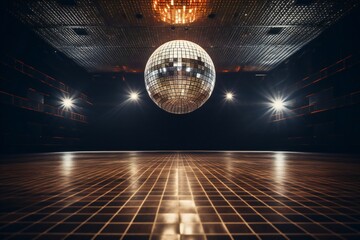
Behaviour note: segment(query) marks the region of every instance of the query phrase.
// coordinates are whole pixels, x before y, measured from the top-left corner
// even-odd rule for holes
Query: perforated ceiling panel
[[[7,5],[8,10],[30,27],[45,40],[90,72],[143,71],[147,60],[155,49],[167,41],[178,39],[190,40],[202,46],[209,54],[213,60],[218,71],[268,71],[272,69],[318,35],[342,16],[359,5],[359,0],[275,0],[271,1],[263,0],[209,0],[197,1],[199,5],[190,6],[192,1],[185,1],[188,7],[197,8],[198,15],[192,17],[191,21],[184,24],[163,21],[161,9],[154,9],[154,0],[105,0],[101,1],[87,0],[11,0]],[[158,0],[161,4],[166,5],[166,0]]]

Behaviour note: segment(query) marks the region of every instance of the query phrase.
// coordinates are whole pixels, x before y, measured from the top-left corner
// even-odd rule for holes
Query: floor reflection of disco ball
[[[151,56],[148,61],[144,72],[146,88],[152,100],[161,108],[168,112],[176,114],[183,114],[192,112],[202,106],[210,96],[214,88],[215,82],[215,70],[214,65],[210,57],[203,48],[196,44],[189,41],[181,40],[174,40],[166,43],[160,46]]]

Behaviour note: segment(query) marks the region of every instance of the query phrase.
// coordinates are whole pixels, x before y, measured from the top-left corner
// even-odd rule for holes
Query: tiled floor
[[[63,153],[28,155],[2,158],[0,165],[1,174],[0,179],[1,202],[0,209],[0,239],[159,239],[360,239],[360,159],[355,156],[326,155],[297,153],[241,152],[146,153],[136,152],[123,153],[115,152],[92,153]]]

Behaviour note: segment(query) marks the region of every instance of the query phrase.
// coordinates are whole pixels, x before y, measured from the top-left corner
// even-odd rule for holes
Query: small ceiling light
[[[280,34],[283,30],[285,28],[281,27],[272,27],[268,30],[267,34],[270,35],[276,35]]]
[[[135,101],[137,101],[139,98],[139,94],[135,92],[131,92],[130,95],[130,100]]]
[[[135,15],[137,19],[142,19],[143,18],[143,14],[142,13],[138,13]]]
[[[233,93],[229,92],[227,92],[225,96],[226,100],[228,101],[232,101],[234,96],[233,97]]]
[[[283,111],[285,107],[285,104],[283,100],[281,99],[277,99],[273,101],[272,106],[272,107],[274,110],[280,112],[278,111]]]
[[[210,19],[214,19],[216,17],[216,13],[213,12],[209,14],[208,17]]]
[[[73,107],[74,103],[73,104],[73,99],[69,98],[64,98],[62,101],[62,107],[66,109],[71,109]]]
[[[88,33],[86,29],[87,28],[73,28],[73,30],[75,34],[80,36],[84,36],[88,35]]]

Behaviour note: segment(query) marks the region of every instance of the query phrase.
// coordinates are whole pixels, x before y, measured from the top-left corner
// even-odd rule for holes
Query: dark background
[[[360,150],[360,122],[359,35],[359,10],[357,9],[300,50],[265,76],[258,76],[254,73],[241,72],[235,73],[217,73],[216,84],[212,97],[201,108],[190,114],[182,115],[172,115],[160,109],[151,101],[146,92],[142,73],[89,74],[59,52],[49,46],[11,16],[2,12],[1,27],[1,60],[4,64],[11,59],[18,59],[72,87],[75,91],[74,95],[82,91],[89,96],[93,105],[80,106],[82,114],[87,115],[87,123],[78,123],[66,118],[58,118],[39,112],[17,107],[3,101],[1,103],[1,152],[14,152],[76,150],[243,150],[285,150],[355,152]],[[28,89],[32,87],[26,76],[18,76],[2,64],[1,77],[1,91],[26,96]],[[285,114],[286,119],[275,121],[269,108],[269,95],[281,95],[288,99],[288,109],[296,109],[304,106],[309,109],[301,116],[289,112]],[[304,88],[296,88],[295,84],[310,75],[317,74],[320,70],[350,56],[350,60],[344,63],[344,69]],[[130,91],[140,91],[140,101],[132,102],[127,99]],[[228,90],[235,94],[235,100],[227,103],[223,97]],[[309,95],[317,96],[317,100],[309,99]]]

